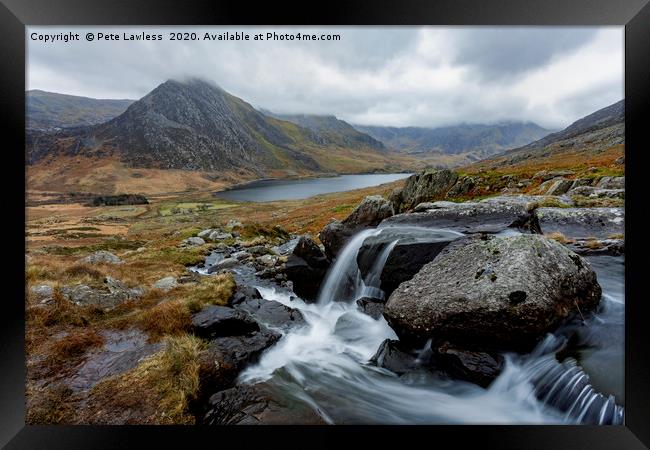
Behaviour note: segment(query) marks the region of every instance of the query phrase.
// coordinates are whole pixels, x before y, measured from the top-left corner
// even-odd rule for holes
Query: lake
[[[264,180],[252,182],[230,190],[214,193],[217,197],[233,201],[242,202],[246,201],[261,202],[302,199],[321,194],[353,190],[382,184],[405,178],[411,175],[410,173],[394,173],[392,174],[371,174],[345,175],[334,177],[287,180]]]

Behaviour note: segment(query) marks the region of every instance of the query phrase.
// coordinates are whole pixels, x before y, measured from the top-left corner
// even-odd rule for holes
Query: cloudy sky
[[[532,121],[549,128],[563,128],[575,120],[623,98],[623,27],[524,27],[446,27],[246,28],[198,27],[192,29],[149,27],[89,28],[85,27],[29,27],[27,31],[27,88],[100,98],[139,98],[167,79],[180,79],[190,76],[211,80],[226,90],[256,106],[280,113],[333,114],[351,123],[376,125],[436,127],[461,123],[493,123],[507,120]],[[279,33],[340,34],[340,41],[169,41],[169,32],[194,31],[201,39],[205,33],[243,32],[251,35],[273,31]],[[50,43],[31,39],[32,33],[49,34],[78,32],[82,41]],[[136,42],[123,40],[123,33],[163,34],[163,41]],[[85,41],[86,32],[117,33],[120,41]]]

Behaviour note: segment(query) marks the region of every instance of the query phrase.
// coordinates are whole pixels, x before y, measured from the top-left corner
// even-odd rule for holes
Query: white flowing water
[[[488,388],[423,372],[400,376],[368,363],[384,339],[398,339],[383,317],[376,320],[358,310],[355,299],[366,296],[378,297],[380,273],[395,242],[390,243],[380,254],[374,263],[368,282],[364,282],[356,263],[357,253],[366,238],[377,235],[382,230],[366,230],[353,237],[342,251],[325,279],[317,302],[310,304],[272,287],[257,287],[263,297],[300,310],[306,319],[307,326],[287,332],[278,343],[263,354],[258,364],[250,367],[241,374],[239,383],[266,382],[310,406],[328,423],[347,424],[416,424],[469,423],[473,424],[608,423],[623,423],[623,411],[613,398],[600,395],[589,383],[589,377],[570,359],[558,363],[554,353],[566,339],[561,334],[549,336],[529,355],[505,355],[506,363],[503,371]],[[589,319],[590,332],[598,334],[599,324],[617,321],[606,314]],[[610,293],[603,284],[605,312],[612,301],[623,302],[622,293],[615,289]]]

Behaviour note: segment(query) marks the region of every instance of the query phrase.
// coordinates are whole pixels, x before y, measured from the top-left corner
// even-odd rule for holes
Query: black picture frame
[[[133,0],[129,1],[37,0],[0,0],[0,52],[2,88],[0,92],[4,168],[3,185],[5,213],[3,244],[12,244],[10,253],[4,255],[5,265],[2,295],[0,354],[2,365],[0,389],[0,443],[11,449],[36,448],[188,448],[199,439],[209,446],[238,444],[245,449],[258,445],[274,448],[330,447],[347,443],[352,434],[362,434],[362,445],[407,445],[421,439],[432,446],[471,445],[482,448],[521,449],[640,449],[650,445],[650,326],[650,302],[645,298],[646,242],[644,226],[647,222],[643,153],[650,150],[644,121],[650,104],[650,63],[650,7],[647,0],[545,0],[512,0],[360,1],[301,4],[266,2],[256,5],[242,1],[173,1]],[[20,280],[24,278],[24,239],[25,199],[18,186],[25,186],[24,165],[26,25],[175,25],[275,24],[328,25],[625,25],[626,181],[626,281],[625,374],[626,424],[622,426],[441,426],[399,427],[390,426],[330,427],[147,427],[25,426],[24,287]]]

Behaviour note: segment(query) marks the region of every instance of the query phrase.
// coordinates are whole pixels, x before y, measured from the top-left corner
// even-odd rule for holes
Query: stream
[[[305,303],[290,291],[267,282],[256,285],[263,297],[300,310],[308,325],[286,331],[278,343],[266,351],[258,362],[240,374],[239,383],[266,382],[293,399],[304,402],[316,411],[328,424],[620,424],[624,421],[623,401],[624,257],[599,256],[587,257],[597,274],[603,293],[599,312],[582,320],[569,321],[543,339],[530,354],[504,354],[505,369],[487,388],[424,371],[399,376],[387,370],[368,363],[384,340],[398,338],[382,316],[376,320],[358,310],[355,300],[365,296],[382,297],[379,276],[392,246],[388,246],[375,261],[367,285],[360,275],[356,260],[357,252],[367,237],[383,232],[379,229],[361,231],[349,241],[326,276],[317,303]],[[569,351],[565,351],[561,363],[555,354],[566,345],[571,335]],[[444,230],[431,230],[432,233],[451,233]]]

